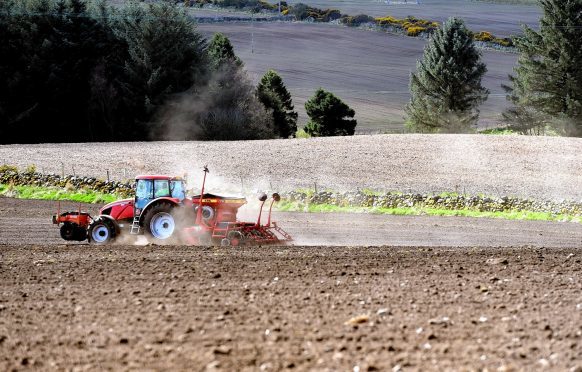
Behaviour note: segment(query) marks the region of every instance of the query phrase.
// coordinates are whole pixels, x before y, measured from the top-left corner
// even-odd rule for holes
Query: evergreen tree
[[[10,25],[8,33],[1,32],[2,37],[10,38],[1,43],[7,50],[3,57],[0,80],[7,89],[0,94],[0,118],[3,122],[0,126],[2,142],[14,142],[79,141],[88,140],[89,132],[85,124],[88,118],[87,101],[91,71],[94,65],[94,61],[101,53],[102,45],[96,42],[104,30],[91,16],[84,2],[80,0],[24,0],[20,2],[6,2],[2,7],[12,4],[8,14],[2,11],[0,23],[4,24],[4,17],[10,17],[5,23]]]
[[[297,120],[298,114],[294,110],[291,95],[285,86],[280,76],[273,70],[269,70],[262,78],[258,85],[257,90],[258,98],[266,108],[272,110],[273,119],[275,128],[278,133],[279,137],[284,138],[294,137],[297,130]]]
[[[486,71],[486,67],[480,60],[481,55],[475,46],[470,32],[465,26],[462,20],[450,18],[438,29],[434,33],[425,48],[423,58],[417,62],[417,71],[411,75],[410,87],[411,93],[411,100],[405,109],[408,115],[407,125],[413,132],[467,132],[478,123],[479,111],[478,106],[487,99],[488,91],[481,84],[481,80]]]
[[[506,98],[514,105],[507,109],[502,113],[503,121],[507,124],[507,128],[518,133],[526,135],[543,135],[546,131],[548,117],[533,106],[525,88],[522,83],[513,76],[509,74],[510,85],[501,84],[507,94]]]
[[[310,120],[305,127],[304,131],[313,137],[326,136],[342,136],[354,134],[357,121],[352,118],[355,116],[355,111],[333,94],[324,90],[320,87],[315,93],[305,104],[305,108]]]
[[[146,4],[131,3],[122,10],[120,23],[115,26],[117,35],[126,46],[123,63],[123,75],[119,78],[125,111],[129,113],[129,122],[124,132],[117,133],[118,137],[133,140],[149,139],[153,128],[148,124],[152,117],[171,95],[191,89],[198,84],[205,65],[204,58],[205,41],[197,31],[194,24],[185,13],[174,5],[166,2]]]
[[[582,40],[580,33],[582,26],[582,0],[539,0],[543,11],[539,32],[524,26],[524,36],[516,39],[515,43],[520,55],[511,87],[506,87],[508,98],[515,106],[504,113],[505,119],[513,125],[519,127],[533,117],[538,134],[547,125],[568,136],[582,136]]]
[[[234,49],[229,39],[224,34],[220,33],[215,33],[213,37],[208,46],[207,52],[212,66],[217,70],[222,64],[229,62],[233,62],[237,66],[242,67],[243,63],[234,53]]]

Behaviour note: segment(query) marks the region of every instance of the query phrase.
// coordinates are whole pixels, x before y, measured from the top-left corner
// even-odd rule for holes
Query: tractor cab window
[[[185,192],[184,181],[174,180],[170,182],[170,187],[171,197],[179,199],[181,201],[186,198],[185,197]]]
[[[152,199],[153,197],[153,184],[151,180],[139,180],[137,181],[136,190],[136,197],[139,199]]]
[[[169,197],[170,195],[169,182],[168,180],[155,180],[154,183],[154,193],[155,198],[162,197]]]

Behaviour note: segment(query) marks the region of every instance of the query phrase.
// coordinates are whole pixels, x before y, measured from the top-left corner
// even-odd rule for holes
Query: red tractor
[[[266,194],[260,195],[261,206],[257,222],[242,222],[237,220],[237,210],[247,202],[245,198],[233,198],[204,193],[204,187],[208,170],[205,166],[201,194],[190,198],[186,197],[186,187],[184,178],[165,176],[137,176],[135,198],[121,200],[108,204],[101,208],[98,216],[94,218],[87,213],[80,211],[59,213],[53,216],[53,223],[61,226],[60,231],[62,239],[82,241],[86,239],[95,244],[104,244],[112,242],[124,232],[134,235],[144,234],[156,242],[181,242],[189,244],[219,244],[225,246],[232,245],[282,243],[292,241],[291,237],[274,222],[271,222],[271,213],[273,204],[280,200],[279,194],[273,194],[270,205],[267,224],[261,224],[261,216],[264,205],[268,198]]]

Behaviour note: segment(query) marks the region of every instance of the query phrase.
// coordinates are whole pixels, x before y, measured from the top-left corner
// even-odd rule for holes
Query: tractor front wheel
[[[96,244],[101,245],[109,243],[113,241],[115,237],[115,230],[111,224],[105,221],[101,220],[97,220],[90,226],[89,231],[89,238],[92,243]]]
[[[144,217],[144,226],[148,235],[156,239],[161,241],[169,239],[173,234],[176,228],[176,222],[173,213],[173,207],[166,203],[160,203],[162,204],[155,205],[149,209]]]

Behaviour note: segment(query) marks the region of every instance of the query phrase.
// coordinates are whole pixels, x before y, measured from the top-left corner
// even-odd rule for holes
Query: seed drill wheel
[[[176,228],[176,222],[173,213],[173,207],[165,202],[151,207],[146,213],[144,220],[144,225],[146,233],[150,236],[158,240],[167,240],[172,236]]]
[[[99,220],[90,225],[89,232],[89,238],[92,243],[100,245],[107,244],[113,241],[115,237],[115,230],[111,223],[103,220]]]
[[[234,246],[238,246],[243,244],[244,240],[244,238],[241,232],[239,231],[230,231],[227,237],[230,242],[230,245]]]
[[[71,223],[65,223],[61,226],[60,231],[60,233],[61,237],[65,240],[75,240],[75,226]]]

